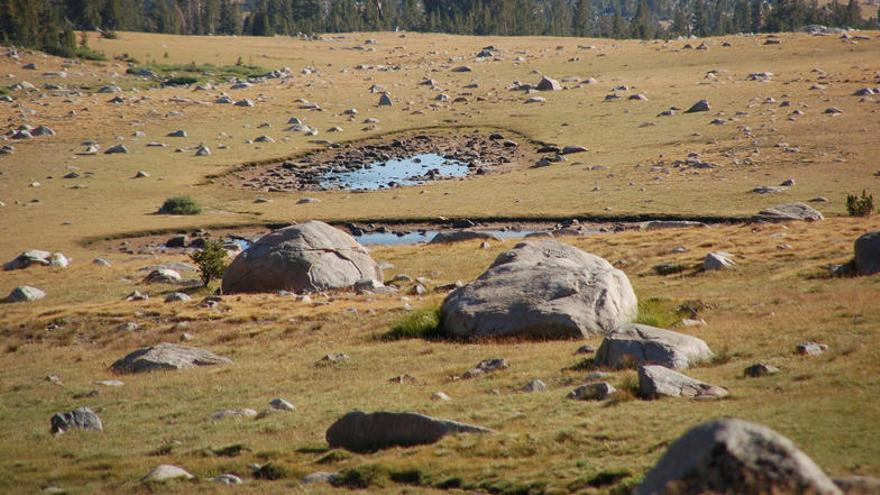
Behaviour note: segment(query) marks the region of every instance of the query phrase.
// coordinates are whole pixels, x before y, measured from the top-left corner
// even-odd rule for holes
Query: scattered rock
[[[226,419],[254,418],[259,414],[254,409],[244,408],[233,408],[231,409],[218,410],[211,414],[210,419],[213,421],[220,421]]]
[[[628,324],[615,329],[610,335],[606,336],[596,353],[594,361],[596,365],[613,368],[628,368],[646,365],[659,365],[677,369],[683,369],[697,363],[710,360],[713,355],[706,343],[697,337],[641,324]]]
[[[102,421],[97,414],[87,407],[80,407],[68,412],[54,414],[51,419],[51,433],[57,435],[73,429],[99,431],[103,431]]]
[[[727,268],[737,265],[731,258],[730,254],[722,252],[715,252],[713,253],[708,253],[704,259],[702,266],[702,269],[706,271],[718,270]]]
[[[222,285],[223,293],[292,291],[299,293],[353,287],[357,282],[367,278],[379,281],[383,279],[382,272],[367,250],[348,234],[323,222],[312,221],[275,231],[259,239],[248,249],[239,254],[226,270]]]
[[[537,83],[536,89],[540,91],[555,91],[562,90],[562,86],[557,80],[544,76],[538,84]]]
[[[166,268],[160,268],[150,272],[143,280],[144,283],[167,283],[172,284],[181,282],[182,278],[180,274],[177,271]]]
[[[854,251],[855,249],[854,265],[855,271],[861,275],[871,275],[880,273],[880,231],[873,231],[860,236],[855,242]]]
[[[276,398],[269,402],[270,407],[275,410],[284,411],[293,411],[297,408],[293,404],[284,399],[280,398]]]
[[[474,281],[448,295],[441,308],[443,329],[447,335],[470,338],[491,337],[571,338],[609,332],[634,317],[637,305],[636,297],[626,275],[601,258],[564,244],[549,240],[521,242],[512,249],[499,255],[487,271]]]
[[[384,412],[368,413],[353,411],[345,415],[330,426],[326,433],[326,439],[330,448],[343,448],[355,452],[369,452],[392,447],[405,447],[435,443],[448,434],[479,433],[491,433],[492,430],[478,426],[435,418],[411,412]]]
[[[195,477],[180,467],[164,464],[156,467],[141,480],[142,483],[159,483],[175,479],[184,479],[189,480]]]
[[[769,364],[763,363],[757,363],[747,367],[744,371],[744,375],[747,377],[760,377],[775,374],[779,372],[779,368]]]
[[[232,360],[201,349],[169,343],[161,343],[154,346],[141,348],[118,360],[111,365],[111,369],[117,373],[138,373],[165,370],[177,370],[199,366],[207,366],[232,363]]]
[[[799,220],[811,222],[825,219],[822,213],[802,202],[783,204],[762,210],[754,217],[753,220],[774,222]]]
[[[586,401],[591,400],[602,401],[612,396],[618,391],[610,383],[603,381],[599,381],[579,386],[573,390],[568,395],[569,399]]]
[[[635,491],[634,495],[654,495],[664,493],[810,493],[818,495],[840,495],[841,492],[819,467],[790,441],[767,427],[737,419],[724,419],[707,422],[694,427],[673,443]]]
[[[472,369],[466,372],[462,376],[463,379],[469,379],[499,370],[508,368],[509,366],[506,360],[502,358],[490,358],[481,361]]]
[[[705,383],[663,366],[653,365],[639,367],[639,395],[646,399],[655,399],[661,396],[677,397],[681,396],[700,400],[719,399],[727,396],[728,392],[724,388]]]
[[[708,100],[700,100],[693,104],[689,109],[684,112],[689,113],[706,112],[710,110],[710,106]]]
[[[821,344],[813,342],[806,342],[800,343],[796,346],[796,352],[802,355],[817,356],[823,354],[827,350],[828,346],[824,344]]]
[[[547,385],[540,379],[536,379],[531,381],[525,385],[520,389],[523,392],[531,393],[534,392],[543,392],[548,389]]]
[[[9,303],[32,302],[42,299],[46,296],[45,292],[33,286],[23,285],[25,286],[19,286],[12,290],[2,302]]]

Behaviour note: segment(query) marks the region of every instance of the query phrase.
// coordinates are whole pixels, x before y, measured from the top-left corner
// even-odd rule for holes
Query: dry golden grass
[[[843,219],[843,194],[875,186],[877,105],[849,95],[858,87],[875,85],[880,38],[852,45],[833,38],[784,35],[782,46],[762,46],[762,38],[731,37],[732,50],[712,38],[708,52],[678,51],[679,44],[543,38],[482,38],[382,33],[346,35],[335,41],[309,43],[281,38],[191,38],[124,33],[119,40],[91,40],[95,49],[163,63],[251,63],[267,67],[316,65],[320,73],[234,92],[233,97],[267,98],[252,109],[169,102],[172,96],[211,101],[215,95],[174,88],[140,91],[149,100],[118,106],[105,103],[111,96],[24,96],[22,104],[38,112],[27,121],[52,125],[59,135],[16,145],[16,154],[0,159],[0,257],[4,262],[29,247],[64,251],[75,259],[69,270],[37,268],[0,274],[0,293],[25,283],[44,288],[50,296],[36,304],[0,306],[0,492],[31,493],[46,485],[59,485],[75,493],[202,493],[219,489],[208,482],[142,488],[137,480],[156,464],[175,463],[203,478],[226,471],[247,474],[247,464],[271,460],[298,474],[376,466],[379,471],[417,470],[424,477],[419,487],[386,481],[373,490],[391,493],[428,491],[445,480],[459,478],[463,487],[498,492],[600,493],[614,488],[586,486],[596,474],[627,470],[617,489],[633,483],[658,459],[666,444],[698,421],[732,415],[764,423],[787,435],[831,474],[880,474],[879,278],[827,278],[827,264],[847,262],[856,236],[880,227],[877,218]],[[706,326],[681,330],[701,337],[724,359],[689,371],[692,376],[730,388],[732,398],[718,402],[620,400],[610,404],[576,403],[563,398],[587,373],[567,369],[581,360],[572,354],[581,342],[458,343],[416,340],[385,342],[377,339],[405,314],[400,297],[341,294],[316,298],[327,305],[307,305],[274,295],[226,296],[222,310],[198,309],[194,303],[164,305],[161,295],[174,287],[140,286],[143,266],[185,259],[169,255],[131,256],[114,251],[115,243],[85,243],[86,239],[217,224],[240,225],[280,221],[457,217],[670,214],[748,215],[767,205],[820,195],[833,200],[819,207],[831,218],[815,224],[721,226],[705,229],[606,234],[562,240],[623,265],[640,298],[670,309],[695,298],[711,304]],[[413,128],[452,124],[509,128],[533,139],[592,148],[560,165],[491,176],[369,194],[315,193],[322,202],[296,206],[299,195],[265,194],[273,203],[253,204],[255,194],[204,180],[240,163],[288,156],[311,148],[304,136],[281,140],[283,123],[294,114],[321,129],[341,124],[346,141]],[[353,408],[410,410],[482,424],[500,431],[490,436],[449,438],[437,445],[365,455],[335,454],[324,464],[324,431],[338,416]],[[124,387],[104,389],[93,382],[110,378],[109,364],[138,346],[179,339],[183,331],[195,335],[194,344],[234,358],[233,366],[123,377]],[[512,241],[481,251],[476,244],[376,248],[373,257],[395,264],[393,272],[428,277],[439,283],[473,279]],[[553,76],[597,77],[600,84],[548,94],[542,106],[523,105],[524,95],[504,90],[513,80],[538,81],[534,70]],[[48,436],[50,415],[80,405],[95,407],[105,422],[106,433]],[[452,96],[474,78],[487,100],[429,110],[431,92],[415,84],[424,77],[436,78]],[[261,409],[277,395],[293,401],[299,410],[258,420],[209,422],[211,412],[228,406]],[[691,150],[722,166],[712,171],[660,174],[650,170],[655,161],[681,159]],[[189,193],[208,208],[196,218],[153,215],[166,197]],[[111,63],[73,67],[68,82],[96,87],[126,68]],[[471,382],[450,379],[491,355],[507,358],[512,368]],[[95,138],[108,147],[120,135],[132,151],[126,156],[75,157],[83,139]],[[709,250],[726,250],[738,256],[736,270],[704,274],[694,270]],[[473,74],[449,73],[488,43],[509,54],[504,62],[474,64]],[[295,477],[275,482],[251,481],[236,492],[329,491],[328,487],[299,487]],[[670,106],[686,107],[701,97],[710,99],[714,112],[665,118],[654,117]],[[649,101],[602,103],[603,96],[620,83],[647,94]],[[351,106],[382,121],[378,130],[366,133],[339,114]],[[742,379],[742,369],[756,361],[773,362],[783,373],[762,379]],[[792,190],[769,198],[747,193],[756,185],[775,184],[790,176],[798,181]],[[829,353],[813,359],[793,355],[794,345],[806,339],[830,344]],[[805,117],[789,123],[786,108],[759,104],[767,96],[804,105]],[[659,277],[650,268],[661,261],[678,261],[694,268],[681,275]],[[385,85],[398,104],[380,110],[367,90],[374,83]],[[205,142],[215,151],[209,159],[174,153],[173,148]],[[4,59],[0,71],[38,84],[42,77]],[[327,352],[346,352],[352,360],[336,368],[313,365]],[[707,126],[715,111],[750,113],[727,126]],[[236,458],[217,457],[207,450],[241,443],[249,449]],[[535,377],[549,383],[548,393],[522,394],[517,388]],[[321,103],[326,113],[303,113],[293,101],[300,96]],[[134,288],[151,292],[150,302],[129,303],[121,299]],[[825,69],[831,82],[823,92],[808,89],[818,79],[812,68]],[[746,82],[745,75],[758,70],[776,73],[773,83]],[[416,309],[438,306],[442,294],[410,299]],[[96,174],[93,178],[61,179],[71,164]],[[389,72],[354,70],[360,63],[401,65]],[[368,38],[379,39],[375,53],[347,49]],[[59,68],[62,61],[28,54],[46,71]],[[265,132],[278,142],[254,147],[243,143]],[[734,165],[724,152],[743,159],[757,146],[752,165]],[[417,384],[395,385],[387,380],[406,373],[417,377]],[[230,150],[215,149],[219,132],[229,133]],[[613,374],[614,385],[632,383],[632,371]],[[449,403],[431,402],[431,394],[441,389],[453,398]],[[137,320],[140,331],[121,334],[117,325]],[[114,266],[100,269],[89,263],[96,256],[108,257]],[[7,123],[22,122],[15,108],[3,106]],[[182,141],[163,136],[180,127],[191,135]],[[795,155],[774,147],[782,140],[802,149]],[[835,119],[820,113],[833,104],[846,112]],[[149,140],[165,141],[169,149],[144,148]],[[711,69],[724,69],[713,83],[703,77]],[[151,178],[131,180],[137,169],[151,172]],[[512,62],[518,50],[527,52],[527,63]],[[751,127],[755,137],[744,139],[739,124]],[[62,386],[44,380],[49,373],[60,376]],[[596,163],[611,167],[605,172],[587,170]],[[678,244],[691,251],[671,255]],[[140,128],[148,137],[130,138]]]

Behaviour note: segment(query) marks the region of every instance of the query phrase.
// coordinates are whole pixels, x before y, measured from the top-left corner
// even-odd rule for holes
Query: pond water
[[[361,245],[410,245],[422,242],[429,242],[440,231],[436,230],[417,230],[404,233],[401,235],[391,232],[370,232],[354,237]],[[531,230],[480,230],[501,239],[513,239],[522,238],[535,231]],[[231,236],[225,240],[237,245],[243,250],[247,250],[251,246],[253,241],[243,237]]]
[[[328,188],[338,188],[356,190],[376,190],[389,187],[389,182],[398,185],[418,185],[426,182],[426,174],[431,170],[436,170],[435,177],[464,177],[470,172],[466,163],[460,161],[448,159],[433,153],[427,153],[401,159],[392,159],[385,162],[376,162],[355,170],[345,170],[328,172],[322,176],[321,187]]]
[[[425,230],[408,232],[402,235],[389,232],[370,232],[354,238],[362,245],[408,245],[430,241],[440,231],[434,230]],[[502,239],[509,239],[522,238],[534,231],[528,230],[522,230],[518,231],[512,230],[485,230],[481,231],[495,236]]]

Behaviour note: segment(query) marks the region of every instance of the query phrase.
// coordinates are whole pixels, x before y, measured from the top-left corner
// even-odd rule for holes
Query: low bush
[[[201,213],[201,208],[195,200],[188,196],[175,196],[167,199],[159,210],[159,214],[182,215],[195,215]]]
[[[874,199],[872,193],[870,196],[864,189],[859,196],[852,194],[847,195],[846,202],[846,207],[849,215],[852,216],[866,217],[871,215],[875,210]]]

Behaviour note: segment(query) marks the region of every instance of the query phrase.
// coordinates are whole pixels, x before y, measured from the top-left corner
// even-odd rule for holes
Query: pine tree
[[[679,4],[675,12],[671,29],[672,33],[678,36],[689,36],[691,31],[690,20],[687,9],[684,4]]]
[[[636,12],[631,22],[632,36],[641,39],[651,39],[654,35],[654,28],[648,5],[646,0],[641,0],[637,7]]]
[[[592,19],[591,0],[577,0],[577,1],[572,20],[572,34],[576,36],[583,37],[591,36],[593,32],[592,27]]]

